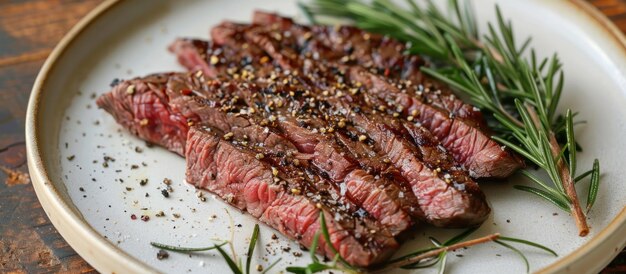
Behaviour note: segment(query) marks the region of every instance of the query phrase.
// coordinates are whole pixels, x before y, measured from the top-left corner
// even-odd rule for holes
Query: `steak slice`
[[[210,190],[229,203],[259,219],[289,237],[295,239],[306,247],[310,247],[316,233],[320,231],[320,213],[325,215],[332,246],[351,264],[361,267],[367,267],[383,261],[397,249],[398,244],[391,236],[373,226],[367,218],[355,218],[331,195],[316,191],[316,187],[311,187],[310,182],[278,172],[265,162],[258,160],[254,153],[237,147],[215,134],[204,129],[193,127],[189,132],[186,151],[187,165],[187,180]],[[317,251],[328,257],[335,255],[322,237]]]
[[[97,99],[97,105],[112,115],[118,123],[138,137],[147,141],[167,148],[180,155],[184,155],[185,142],[188,129],[188,118],[172,109],[169,104],[169,99],[165,91],[164,87],[172,74],[155,74],[146,77],[122,82],[115,86],[111,91],[104,94]]]
[[[178,133],[187,132],[190,125],[197,124],[209,125],[224,132],[229,132],[234,138],[238,138],[247,144],[268,149],[268,155],[277,151],[285,155],[293,155],[302,162],[312,159],[319,166],[323,167],[325,172],[341,172],[343,177],[337,179],[335,187],[384,225],[395,236],[410,227],[413,223],[411,215],[418,217],[423,216],[415,199],[408,195],[398,198],[400,191],[386,178],[377,178],[359,168],[353,163],[354,159],[342,156],[329,145],[312,146],[314,149],[300,153],[292,143],[283,137],[284,133],[276,134],[276,129],[261,116],[249,115],[240,115],[240,109],[248,109],[243,100],[236,100],[231,96],[234,92],[223,92],[233,88],[217,86],[206,81],[200,76],[182,73],[159,76],[152,76],[143,80],[137,79],[120,83],[112,92],[104,95],[98,101],[99,105],[114,114],[120,124],[128,125],[125,119],[143,115],[154,118],[147,125],[134,126],[141,131],[133,131],[142,138],[151,138],[148,140],[182,154],[181,143],[184,147],[184,141],[181,136],[163,134],[159,129],[163,128],[160,124],[175,124],[179,126]],[[165,114],[160,115],[133,113],[133,97],[144,98],[154,98],[150,101],[158,101]],[[303,136],[308,133],[295,125],[291,135]],[[127,91],[131,83],[137,87],[131,95]],[[305,142],[317,142],[314,135],[312,139]],[[177,140],[172,146],[171,138]],[[348,160],[348,166],[342,164]],[[327,145],[333,140],[326,140]],[[240,96],[248,96],[239,92]]]

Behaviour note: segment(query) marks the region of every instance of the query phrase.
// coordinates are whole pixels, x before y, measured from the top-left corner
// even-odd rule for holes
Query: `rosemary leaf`
[[[598,159],[595,159],[594,161],[592,174],[589,189],[587,201],[587,212],[590,210],[595,202],[598,192],[600,181],[599,179],[600,175],[600,167]]]
[[[525,170],[521,170],[520,173],[542,187],[546,192],[550,194],[553,199],[557,200],[564,205],[568,204],[569,202],[568,197],[548,186],[538,178],[531,173]]]
[[[493,241],[513,251],[519,255],[523,260],[525,264],[526,269],[526,273],[529,273],[530,269],[530,265],[527,258],[526,257],[520,250],[508,244],[498,240]]]
[[[298,1],[297,4],[298,7],[302,12],[309,22],[311,22],[311,24],[317,24],[316,20],[308,6]]]
[[[353,268],[340,254],[335,248],[332,243],[329,232],[327,226],[325,216],[322,211],[321,213],[320,211],[320,218],[322,233],[323,236],[326,244],[337,256],[337,258],[343,265],[349,269],[353,269]]]
[[[429,239],[433,245],[437,246],[435,247],[439,247],[443,246],[441,242],[439,242],[436,238],[432,237],[429,237]]]
[[[414,264],[407,265],[400,267],[403,269],[419,269],[428,268],[433,266],[439,263],[440,261],[439,257],[435,258],[437,259],[428,260]]]
[[[246,262],[246,274],[250,274],[250,268],[251,262],[256,244],[258,239],[259,233],[259,225],[255,224],[251,238],[248,248],[248,250]]]
[[[507,241],[519,243],[535,247],[543,250],[555,256],[559,255],[553,250],[545,246],[531,241],[515,238],[500,236],[498,239],[502,241]]]
[[[310,250],[310,256],[312,261],[317,263],[319,261],[315,253],[317,249],[320,235],[320,234],[319,230],[315,235],[312,243],[309,250]]]
[[[534,194],[552,203],[564,211],[569,212],[571,212],[570,211],[569,207],[557,198],[549,193],[540,189],[539,189],[532,187],[525,186],[519,185],[515,185],[514,188]]]
[[[568,108],[566,115],[566,125],[567,145],[569,157],[569,171],[573,179],[576,173],[576,144],[574,135],[572,111]]]
[[[594,169],[592,169],[587,171],[582,174],[579,175],[573,180],[577,183],[584,179],[585,178],[590,175],[594,172]]]
[[[320,272],[326,270],[336,269],[332,267],[321,263],[312,263],[304,267],[287,267],[286,270],[287,272],[299,274],[308,274]]]
[[[216,245],[209,247],[190,248],[188,247],[180,247],[163,244],[154,242],[150,242],[150,246],[151,245],[155,247],[174,252],[185,253],[198,252],[203,251],[207,251],[216,249],[227,244],[227,242],[226,242]]]
[[[438,271],[439,274],[444,274],[445,272],[446,265],[447,259],[447,252],[445,251],[441,253],[440,253],[438,257],[438,259],[440,262],[439,266]]]
[[[414,257],[421,254],[431,251],[435,250],[438,248],[436,247],[431,247],[429,248],[421,249],[402,256],[395,259],[389,260],[386,262],[387,264],[394,263],[405,260],[408,258]]]
[[[236,274],[243,274],[241,270],[238,266],[238,264],[234,262],[232,258],[220,247],[222,246],[215,245],[214,247],[216,248],[228,265],[233,273]]]

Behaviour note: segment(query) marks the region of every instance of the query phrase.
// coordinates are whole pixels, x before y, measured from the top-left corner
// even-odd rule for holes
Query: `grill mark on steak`
[[[332,244],[349,263],[363,267],[370,266],[386,259],[399,246],[394,239],[383,231],[377,230],[367,218],[356,219],[347,213],[344,206],[339,205],[330,195],[317,191],[315,187],[310,186],[310,181],[292,177],[288,174],[274,172],[269,164],[257,159],[253,152],[238,147],[205,130],[194,127],[190,129],[187,144],[187,180],[207,187],[223,199],[242,210],[245,210],[255,217],[309,248],[315,235],[320,229],[319,215],[321,211],[325,216]],[[328,258],[334,255],[322,238],[318,250]],[[290,189],[301,189],[313,195],[296,195]],[[280,183],[274,183],[274,178],[280,178]]]

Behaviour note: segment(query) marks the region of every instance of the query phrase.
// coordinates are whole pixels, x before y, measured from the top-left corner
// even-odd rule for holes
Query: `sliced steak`
[[[310,247],[316,233],[320,231],[320,214],[324,214],[333,247],[350,263],[356,266],[367,267],[383,261],[398,247],[397,242],[389,235],[379,230],[366,218],[355,218],[331,195],[316,191],[310,182],[278,172],[265,162],[258,160],[254,153],[237,147],[220,137],[206,130],[194,127],[189,132],[186,154],[187,162],[187,180],[199,186],[205,187],[229,203],[259,219],[289,237],[295,239],[305,246]],[[335,255],[324,240],[320,239],[319,252],[329,257]]]
[[[267,82],[276,90],[281,87],[290,89],[282,92],[284,94],[294,93],[298,90],[305,90],[313,95],[308,101],[308,105],[324,105],[314,100],[327,102],[328,116],[341,114],[364,134],[370,137],[379,151],[383,152],[409,182],[428,221],[434,225],[448,227],[461,227],[480,223],[487,217],[490,210],[480,189],[459,166],[452,165],[450,160],[444,166],[438,159],[448,159],[446,153],[437,148],[438,143],[432,139],[425,143],[422,139],[432,136],[424,134],[427,130],[402,122],[403,127],[395,126],[395,132],[386,118],[377,113],[376,109],[366,112],[353,110],[350,105],[358,105],[364,111],[369,105],[367,96],[360,97],[359,93],[367,92],[367,86],[347,80],[347,75],[342,67],[327,67],[322,64],[315,65],[311,60],[295,57],[291,48],[286,48],[279,45],[285,38],[273,41],[271,37],[260,33],[248,32],[249,41],[261,47],[280,64],[284,71],[291,71],[286,77],[275,76],[280,72],[271,73]],[[401,135],[396,133],[400,130],[404,132],[410,130],[413,134],[406,134],[414,138],[419,150]],[[263,70],[259,68],[256,72],[258,78]],[[355,83],[355,87],[346,83]],[[280,119],[289,115],[279,116]]]
[[[453,161],[437,147],[438,143],[425,130],[407,123],[405,131],[411,130],[411,134],[405,134],[418,139],[420,143],[419,149],[390,129],[384,117],[371,113],[355,113],[345,104],[326,95],[314,84],[304,85],[298,83],[308,82],[320,84],[323,89],[338,83],[327,81],[330,77],[317,70],[311,78],[300,77],[304,81],[298,81],[298,77],[290,75],[282,76],[280,71],[268,71],[262,67],[245,74],[255,74],[256,80],[252,82],[248,81],[239,84],[240,88],[232,88],[235,84],[224,85],[213,92],[227,91],[233,97],[248,98],[248,106],[263,106],[258,112],[282,126],[282,132],[298,146],[300,151],[310,153],[327,150],[331,151],[325,159],[332,158],[344,159],[347,163],[354,161],[341,154],[342,150],[328,139],[345,131],[337,129],[335,134],[325,134],[331,124],[324,122],[328,117],[342,113],[336,120],[343,119],[351,122],[360,130],[360,134],[367,135],[376,143],[372,144],[392,162],[407,181],[429,223],[439,226],[450,227],[461,227],[480,223],[487,217],[490,210],[481,191],[462,169],[453,165]],[[359,149],[349,139],[338,138],[353,151]],[[321,160],[320,170],[328,170],[338,165],[329,161],[325,166]],[[233,70],[224,74],[239,75],[244,75],[240,70]],[[321,112],[315,109],[327,106],[330,112]],[[310,75],[313,70],[308,70],[300,75]],[[441,159],[446,160],[448,165],[439,164]],[[369,116],[378,117],[374,123]],[[339,92],[331,89],[333,95]],[[355,134],[348,132],[344,134]]]
[[[442,155],[433,158],[448,159],[446,152],[439,152],[437,147],[428,148],[421,144],[422,151],[415,150],[411,144],[402,138],[394,139],[384,139],[383,135],[372,135],[382,142],[397,143],[394,151],[388,145],[378,146],[379,152],[384,154],[402,152],[414,153],[403,157],[412,157],[414,161],[408,161],[414,166],[408,166],[401,163],[402,159],[396,158],[394,164],[409,183],[421,206],[426,215],[426,220],[435,225],[449,227],[460,227],[480,223],[485,219],[490,211],[484,200],[484,196],[475,183],[456,166],[442,166],[437,163],[430,163],[424,172],[420,173],[423,168],[424,162],[434,155]],[[256,63],[250,68],[239,70],[230,70],[224,68],[232,68],[232,64],[238,64],[237,56],[246,55],[245,53],[225,56],[221,59],[219,64],[215,64],[215,69],[223,71],[220,75],[230,75],[234,78],[240,78],[243,74],[259,76],[264,74],[278,85],[271,86],[273,93],[277,93],[277,88],[283,80],[292,85],[292,80],[279,75],[290,72],[300,71],[304,76],[310,74],[312,70],[306,68],[318,66],[302,64],[302,58],[297,56],[290,47],[280,47],[280,42],[272,41],[270,34],[257,32],[247,32],[241,35],[228,37],[223,35],[218,39],[233,46],[242,43],[241,39],[248,38],[248,50],[254,44],[264,49],[285,71],[273,71],[271,65]],[[296,134],[289,137],[296,144],[304,144],[300,149],[313,148],[315,144],[308,143],[307,141],[324,138],[314,138],[319,134],[297,128],[297,123],[292,122],[290,127],[283,130],[290,136],[289,132],[303,132],[303,134]],[[333,78],[326,73],[321,75],[317,73],[308,80],[312,83],[319,83],[322,79]],[[459,199],[450,199],[446,205],[447,197],[455,196],[448,193],[468,193],[464,195],[458,195]],[[332,151],[341,151],[324,142],[322,147]],[[281,116],[277,116],[285,120],[293,119],[288,111]],[[300,89],[312,92],[318,87],[307,86]],[[244,98],[252,98],[252,94],[238,94]],[[325,169],[333,168],[333,163],[320,168]],[[241,25],[229,25],[228,27],[245,28]],[[458,189],[446,186],[453,182]],[[427,177],[441,175],[433,181]],[[298,87],[290,91],[294,94],[298,92]],[[426,197],[420,197],[426,193],[435,193]],[[305,109],[309,106],[303,103],[301,109]],[[313,128],[324,127],[318,123]],[[445,168],[439,174],[433,170],[441,170]],[[387,125],[381,124],[383,130]],[[444,208],[453,208],[456,210],[448,210]],[[229,52],[230,48],[221,52]],[[353,122],[355,117],[349,117]],[[286,41],[285,37],[279,41]],[[329,88],[322,86],[317,86],[321,88]],[[340,155],[336,153],[328,155]],[[305,69],[298,70],[301,67]]]
[[[275,125],[285,137],[294,143],[300,152],[313,155],[311,160],[316,167],[333,181],[337,183],[339,188],[348,186],[347,195],[364,207],[367,211],[386,225],[395,236],[412,224],[410,216],[424,219],[423,212],[419,209],[416,197],[411,192],[411,188],[404,184],[395,184],[392,179],[399,180],[401,176],[394,176],[394,171],[389,169],[388,163],[386,169],[373,169],[369,164],[375,162],[371,158],[367,159],[356,157],[351,152],[347,142],[338,142],[333,135],[328,136],[302,127],[302,122],[288,117],[274,122],[275,115],[265,115],[265,119],[257,118],[257,123],[265,125]],[[171,45],[170,50],[177,52],[179,56],[207,53],[208,58],[213,60],[210,73],[232,80],[253,81],[255,75],[248,72],[260,67],[268,68],[258,72],[269,75],[275,73],[270,65],[269,58],[259,47],[249,44],[243,49],[238,49],[222,47],[209,42],[190,41],[183,38]],[[259,112],[267,112],[271,109],[274,114],[279,115],[280,111],[292,112],[292,110],[281,110],[281,106],[272,101],[268,101],[263,94],[270,94],[275,92],[268,85],[261,92],[251,92],[247,87],[235,88],[229,86],[215,90],[215,94],[205,94],[209,97],[221,94],[227,89],[233,95],[246,100],[249,107]],[[222,32],[213,32],[215,40],[225,42],[234,39],[242,43],[243,36],[241,32],[229,31],[232,29],[245,28],[246,26],[227,22],[223,24],[230,26]],[[301,91],[295,91],[293,98],[300,96]],[[366,170],[374,176],[362,172],[361,168]],[[361,185],[356,189],[357,182]],[[195,64],[187,67],[193,68]],[[254,115],[260,117],[258,113]]]
[[[380,222],[395,236],[410,227],[413,223],[411,215],[418,217],[423,216],[415,199],[409,196],[398,198],[400,192],[386,177],[374,176],[360,169],[355,159],[340,155],[339,147],[331,145],[333,140],[326,138],[323,143],[318,140],[318,136],[295,125],[284,122],[286,126],[277,128],[264,117],[252,114],[242,115],[241,110],[249,109],[244,100],[238,100],[233,96],[235,86],[220,86],[217,81],[205,81],[204,76],[181,73],[162,76],[151,76],[143,81],[139,79],[123,82],[110,93],[105,95],[99,100],[107,110],[117,115],[121,124],[128,126],[123,117],[150,117],[149,124],[137,126],[140,122],[131,125],[130,130],[138,129],[141,137],[179,153],[184,142],[180,134],[186,133],[189,127],[195,124],[204,124],[229,133],[235,138],[243,139],[245,143],[255,147],[267,148],[267,153],[279,152],[285,155],[293,155],[302,162],[312,160],[328,176],[335,181],[334,186]],[[143,112],[137,113],[133,112],[133,97],[142,98],[157,98],[160,108],[165,110],[162,115]],[[301,138],[300,148],[309,143],[315,143],[310,150],[302,149],[298,150],[284,135]],[[163,134],[162,125],[176,124],[179,135]],[[139,87],[131,95],[127,91],[130,82]],[[290,130],[290,134],[275,131],[282,128]],[[250,96],[249,91],[236,93],[242,96]],[[117,109],[111,109],[108,105],[117,106]],[[139,111],[145,108],[134,108]]]
[[[202,89],[203,97],[207,102],[223,97],[223,101],[231,101],[235,98],[250,98],[242,101],[247,101],[248,106],[243,108],[247,114],[243,116],[271,132],[275,131],[293,143],[300,153],[306,155],[322,174],[329,179],[337,189],[378,220],[390,230],[394,236],[409,228],[413,222],[411,216],[424,217],[415,198],[408,195],[401,196],[399,189],[386,177],[372,175],[362,169],[358,160],[354,158],[342,147],[335,141],[332,135],[327,136],[315,131],[300,127],[301,121],[287,117],[277,119],[272,115],[262,115],[265,109],[271,108],[271,104],[277,102],[266,97],[261,99],[263,92],[246,83],[238,85],[227,82],[222,85],[211,85]],[[280,115],[279,107],[280,103],[276,103],[272,113]],[[237,116],[243,112],[235,110]],[[265,146],[274,150],[273,146]],[[249,142],[253,143],[252,139],[248,138]]]
[[[339,62],[349,65],[357,65],[372,76],[376,76],[384,82],[377,83],[386,87],[383,94],[376,93],[390,105],[398,107],[397,100],[393,101],[396,95],[386,93],[398,91],[397,86],[405,86],[402,96],[411,102],[410,109],[401,109],[400,113],[406,117],[410,116],[416,108],[425,108],[425,114],[420,113],[412,118],[423,122],[453,155],[455,159],[467,167],[474,177],[492,177],[499,178],[508,176],[522,165],[521,161],[508,150],[502,151],[500,146],[489,137],[485,122],[479,110],[462,102],[440,84],[422,75],[418,69],[424,62],[413,55],[398,54],[406,50],[404,44],[382,36],[368,33],[353,27],[342,27],[306,26],[295,24],[290,19],[267,13],[256,12],[253,21],[258,25],[245,25],[226,22],[212,29],[211,33],[214,40],[231,48],[247,43],[244,36],[253,37],[263,34],[269,39],[280,42],[278,48],[264,48],[271,56],[282,48],[291,50],[286,56],[291,56],[297,59],[307,57],[317,60]],[[277,63],[284,67],[291,67],[282,50],[282,54],[273,56]],[[177,51],[179,56],[184,56],[183,52]],[[206,52],[199,48],[198,52]],[[194,66],[186,66],[192,70]],[[394,87],[390,91],[387,87]],[[214,45],[214,49],[220,49]]]

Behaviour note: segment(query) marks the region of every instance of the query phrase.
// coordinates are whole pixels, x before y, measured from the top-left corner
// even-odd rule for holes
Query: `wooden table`
[[[102,0],[1,0],[0,5],[0,171],[0,211],[0,272],[27,273],[54,272],[69,273],[97,272],[79,256],[74,251],[63,239],[49,221],[39,203],[28,179],[25,155],[24,134],[25,111],[32,84],[42,64],[52,49],[62,37],[77,21],[98,4]],[[589,0],[616,23],[622,31],[626,31],[626,0]],[[603,271],[607,273],[626,272],[626,250]]]

